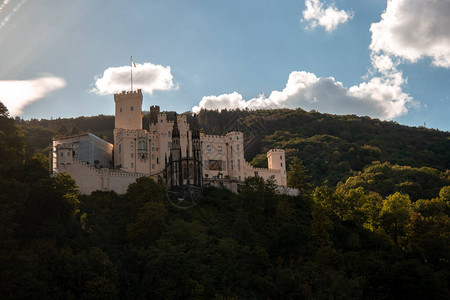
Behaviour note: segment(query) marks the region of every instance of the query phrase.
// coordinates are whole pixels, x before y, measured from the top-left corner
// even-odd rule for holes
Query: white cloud
[[[411,62],[415,62],[419,59],[425,57],[430,57],[435,66],[450,68],[450,0],[433,1],[413,0],[388,0],[386,11],[382,14],[380,22],[372,24],[370,30],[372,33],[372,41],[369,49],[376,53],[383,53],[405,59]]]
[[[344,23],[348,21],[353,18],[353,13],[342,10],[339,10],[332,4],[325,8],[323,3],[318,0],[305,0],[305,4],[306,8],[303,12],[303,17],[302,21],[310,22],[308,28],[316,28],[317,26],[321,26],[325,28],[325,30],[330,32],[336,29],[339,24]]]
[[[202,109],[232,109],[236,108],[245,109],[282,108],[293,108],[300,107],[307,110],[314,109],[323,112],[338,114],[350,114],[365,115],[385,119],[391,119],[404,114],[408,111],[408,106],[413,104],[411,97],[403,92],[401,87],[404,81],[400,72],[380,77],[373,77],[367,82],[348,88],[344,87],[341,82],[337,81],[332,77],[317,77],[312,73],[295,71],[290,74],[285,88],[281,91],[272,91],[269,96],[262,95],[246,101],[238,92],[216,96],[204,96],[198,106],[191,108],[195,113]]]
[[[151,63],[146,63],[142,64],[136,64],[136,67],[133,67],[133,89],[142,89],[143,92],[151,94],[156,90],[169,90],[174,88],[173,79],[171,72],[170,66],[165,67],[160,65],[155,65]],[[101,95],[105,95],[117,93],[130,89],[130,66],[123,66],[121,67],[111,67],[105,70],[102,77],[96,76],[95,81],[95,88],[91,91]]]
[[[269,97],[263,95],[246,101],[238,92],[216,96],[203,97],[198,106],[193,107],[193,111],[197,111],[203,108],[215,109],[232,108],[250,109],[287,107],[292,108],[300,107],[307,110],[314,109],[323,112],[338,114],[349,114],[366,115],[383,119],[393,119],[407,113],[410,108],[419,105],[402,88],[407,84],[407,80],[399,68],[400,64],[405,61],[415,62],[424,57],[430,57],[435,66],[450,68],[450,0],[441,1],[403,0],[388,0],[386,11],[382,14],[380,22],[371,24],[372,40],[370,47],[371,68],[362,83],[347,88],[333,78],[317,77],[313,73],[301,72],[292,72],[285,88],[281,91],[272,91]],[[338,11],[334,6],[324,9],[323,3],[317,0],[306,0],[306,9],[303,13],[304,20],[310,21],[310,27],[322,26],[329,31],[333,30],[338,24],[349,20],[351,13],[346,17],[324,17]]]
[[[49,93],[66,86],[66,81],[62,78],[48,75],[39,78],[28,80],[6,80],[0,81],[0,99],[8,109],[12,116],[17,116],[21,114],[25,106],[35,101],[45,97]]]

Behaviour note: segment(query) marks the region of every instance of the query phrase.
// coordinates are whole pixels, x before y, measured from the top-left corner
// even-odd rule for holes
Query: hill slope
[[[267,165],[265,154],[270,148],[281,148],[286,150],[288,167],[294,157],[300,158],[312,177],[313,182],[317,184],[326,180],[333,185],[348,178],[355,171],[361,171],[367,165],[377,161],[414,167],[430,167],[443,171],[450,169],[450,133],[421,127],[417,128],[400,125],[396,123],[352,115],[340,116],[300,110],[280,109],[276,110],[243,111],[239,110],[208,111],[203,109],[199,114],[199,124],[202,132],[210,134],[222,134],[234,130],[243,131],[245,136],[246,159],[258,166],[263,167]],[[19,121],[27,141],[26,157],[31,157],[35,152],[40,151],[50,144],[52,135],[68,135],[83,132],[91,132],[111,142],[114,123],[114,117],[101,115],[93,117],[82,117],[67,119]],[[145,115],[143,120],[144,128],[148,128],[149,116]],[[188,115],[188,121],[192,123],[192,116]],[[174,116],[170,113],[169,118]]]

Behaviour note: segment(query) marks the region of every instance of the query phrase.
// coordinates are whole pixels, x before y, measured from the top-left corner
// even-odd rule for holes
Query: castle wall
[[[57,171],[53,174],[66,172],[69,173],[76,182],[80,189],[80,193],[89,195],[94,191],[114,191],[119,194],[125,194],[130,183],[135,182],[137,178],[145,176],[144,174],[122,172],[104,168],[100,169],[95,168],[75,158],[66,158],[58,163]]]
[[[265,179],[273,177],[277,185],[286,186],[286,175],[284,154],[284,150],[278,149],[273,149],[268,152],[269,168],[255,168],[245,161],[244,156],[244,140],[243,133],[239,132],[230,132],[224,136],[214,135],[201,135],[203,162],[203,167],[204,177],[212,179],[220,177],[225,177],[233,179],[243,180],[248,177],[259,176]]]
[[[202,156],[203,158],[203,176],[207,178],[211,178],[218,177],[220,173],[224,176],[229,176],[230,160],[229,148],[225,136],[211,135],[207,135],[201,134],[200,136]]]
[[[244,152],[243,133],[239,132],[229,132],[225,136],[213,135],[207,135],[201,134],[200,139],[203,158],[203,166],[204,176],[210,178],[217,177],[219,173],[225,176],[241,180],[245,179],[244,170]]]

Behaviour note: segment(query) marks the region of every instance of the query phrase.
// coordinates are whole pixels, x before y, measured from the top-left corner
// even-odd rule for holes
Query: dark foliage
[[[314,189],[308,177],[324,178],[316,168],[331,166],[339,160],[330,160],[326,165],[296,161],[291,166],[293,182],[304,190],[296,197],[276,194],[273,183],[259,178],[248,178],[238,196],[225,189],[208,188],[197,205],[190,209],[179,209],[168,201],[164,187],[150,178],[141,178],[130,186],[125,195],[98,191],[89,195],[79,195],[74,181],[66,173],[50,178],[46,169],[48,162],[42,154],[35,155],[46,145],[36,137],[49,131],[34,128],[20,122],[26,137],[0,105],[0,124],[2,164],[8,171],[0,173],[0,293],[4,299],[60,299],[323,299],[449,299],[450,187],[448,181],[448,162],[437,163],[448,150],[441,153],[433,152],[424,160],[406,152],[402,162],[400,154],[388,156],[384,153],[396,148],[383,141],[377,147],[353,138],[353,134],[364,135],[358,128],[370,129],[378,121],[380,128],[391,127],[393,131],[412,130],[413,135],[428,131],[431,142],[424,142],[427,152],[447,134],[423,129],[406,129],[395,124],[362,118],[342,117],[346,122],[358,124],[347,128],[346,138],[334,136],[299,121],[305,118],[314,123],[321,119],[325,125],[333,116],[297,111],[278,111],[279,117],[292,126],[303,126],[304,137],[298,139],[292,131],[287,139],[294,145],[313,144],[325,151],[350,146],[359,151],[367,151],[381,160],[392,159],[392,163],[371,163],[366,157],[358,162],[370,165],[352,168],[362,170],[337,186],[327,182]],[[216,124],[218,133],[236,113],[242,115],[242,125],[255,124],[257,118],[265,118],[265,124],[277,123],[276,116],[268,112],[215,112],[210,116],[223,117],[223,122],[203,120],[204,124]],[[280,136],[273,145],[284,146],[294,156],[303,146],[288,148]],[[248,143],[263,150],[270,142],[265,138]],[[401,167],[396,164],[411,161],[411,167]],[[347,178],[344,171],[335,178]],[[340,120],[332,123],[339,128]],[[58,131],[61,127],[48,129]]]

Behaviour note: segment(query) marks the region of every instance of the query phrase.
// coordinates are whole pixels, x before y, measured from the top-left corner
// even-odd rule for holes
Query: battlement
[[[120,135],[118,134],[129,133],[135,133],[139,135],[140,136],[144,136],[148,131],[144,129],[129,129],[119,128],[115,128],[114,131],[114,133]]]
[[[284,154],[285,152],[285,150],[281,149],[270,149],[267,153],[268,156],[274,154]]]
[[[276,174],[280,173],[280,170],[276,169],[261,168],[252,166],[251,164],[246,161],[244,163],[247,171],[259,171],[271,173]]]
[[[136,90],[138,91],[122,91],[122,92],[118,94],[114,94],[114,101],[116,102],[128,99],[131,99],[136,98],[141,100],[142,102],[142,98],[143,98],[141,89]]]
[[[60,144],[57,144],[56,146],[56,150],[69,149],[73,149],[74,145],[71,143],[64,143]]]
[[[234,131],[232,132],[230,132],[225,135],[210,135],[202,133],[200,133],[200,136],[201,140],[206,141],[215,141],[215,142],[219,141],[224,142],[228,142],[231,140],[239,140],[243,141],[243,134],[242,132]],[[232,138],[236,137],[235,138],[235,139]]]
[[[206,140],[210,140],[208,141],[217,139],[224,140],[225,142],[226,136],[220,135],[210,135],[202,133],[200,133],[200,135],[201,139]]]
[[[167,118],[167,114],[165,113],[160,113],[156,110],[150,113],[153,113],[153,116],[151,116],[152,122],[150,123],[150,127],[153,128],[155,128],[152,126],[157,126],[161,124],[165,124],[164,125],[168,124],[173,126],[174,121]],[[185,115],[178,115],[177,118],[179,125],[182,123],[187,123],[187,116]]]
[[[232,132],[228,132],[225,136],[229,137],[230,136],[243,136],[243,132],[237,131],[230,131]]]

